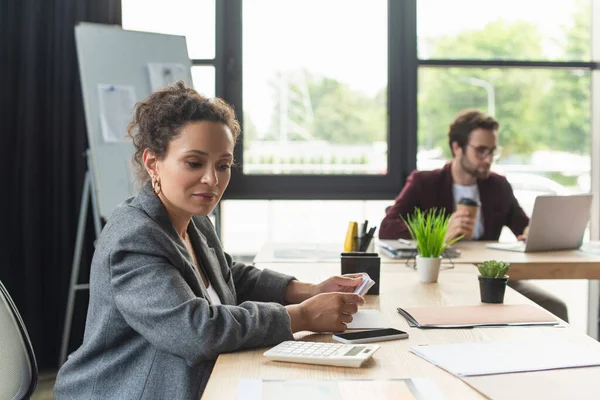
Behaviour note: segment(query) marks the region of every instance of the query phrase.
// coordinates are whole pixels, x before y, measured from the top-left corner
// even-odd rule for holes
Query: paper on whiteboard
[[[100,117],[102,136],[105,143],[115,143],[124,141],[127,134],[127,127],[132,118],[133,109],[135,105],[136,99],[135,88],[130,85],[120,85],[98,84]]]
[[[192,86],[192,82],[189,82],[189,71],[186,65],[174,63],[148,63],[148,69],[150,78],[151,90],[153,92],[166,87],[173,83],[181,80],[185,82],[188,86]]]

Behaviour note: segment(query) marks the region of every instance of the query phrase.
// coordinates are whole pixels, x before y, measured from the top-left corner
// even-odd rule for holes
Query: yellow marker
[[[354,244],[355,242],[354,238],[357,237],[358,231],[358,229],[357,222],[353,221],[350,221],[348,227],[344,244],[344,252],[351,252],[355,250],[354,248]]]

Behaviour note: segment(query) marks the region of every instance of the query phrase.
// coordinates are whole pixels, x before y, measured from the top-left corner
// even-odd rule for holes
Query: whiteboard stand
[[[80,290],[89,290],[89,283],[85,284],[78,284],[86,225],[90,197],[91,198],[92,210],[95,232],[94,245],[99,236],[102,229],[96,194],[96,189],[93,177],[93,173],[90,150],[86,150],[87,166],[87,170],[85,174],[77,230],[68,296],[62,339],[59,362],[59,368],[66,360],[70,336],[76,293]]]

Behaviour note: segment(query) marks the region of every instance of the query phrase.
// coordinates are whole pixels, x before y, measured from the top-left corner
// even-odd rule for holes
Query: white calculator
[[[329,365],[334,366],[358,368],[376,352],[381,345],[367,344],[359,344],[361,345],[347,344],[297,341],[285,341],[265,352],[263,355],[269,360],[310,364]]]

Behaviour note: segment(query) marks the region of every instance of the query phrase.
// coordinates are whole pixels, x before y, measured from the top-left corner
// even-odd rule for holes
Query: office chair
[[[6,399],[17,400],[30,398],[35,389],[38,379],[38,373],[36,360],[30,340],[24,324],[20,315],[8,292],[0,280],[0,399]]]

